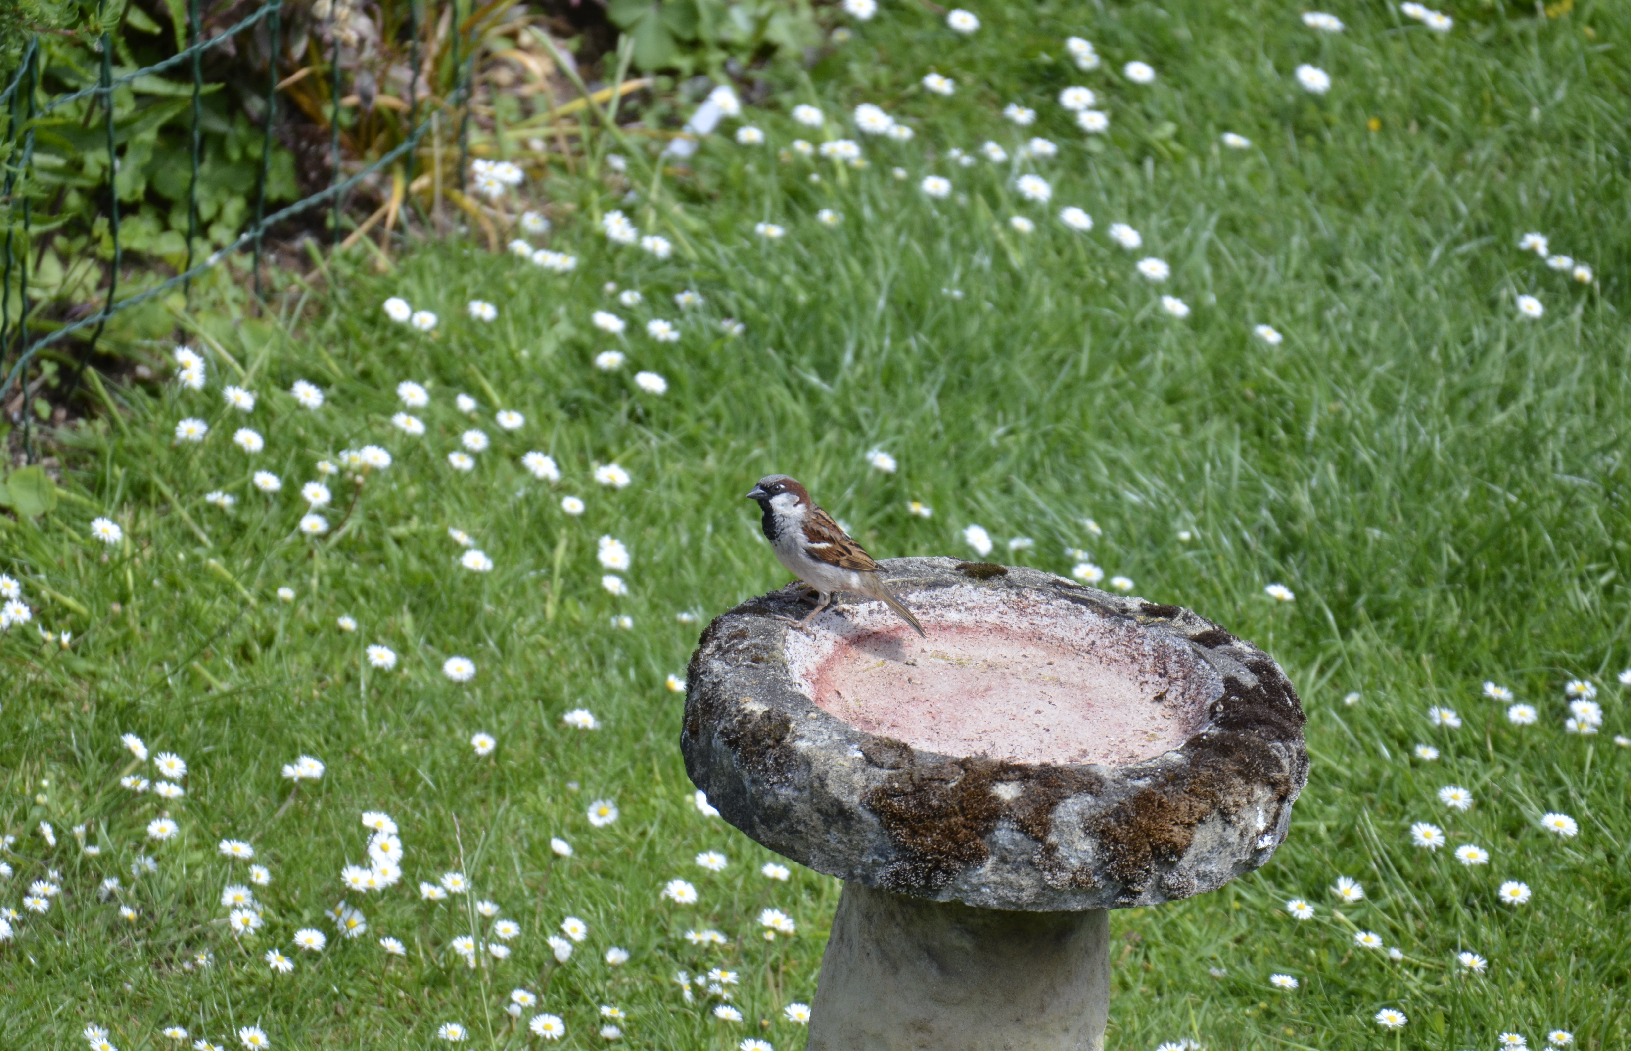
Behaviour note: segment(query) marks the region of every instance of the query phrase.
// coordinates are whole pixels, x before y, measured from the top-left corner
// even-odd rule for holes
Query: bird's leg
[[[833,593],[819,592],[820,600],[816,606],[799,623],[800,628],[808,625],[811,620],[825,609],[830,603],[833,597]]]

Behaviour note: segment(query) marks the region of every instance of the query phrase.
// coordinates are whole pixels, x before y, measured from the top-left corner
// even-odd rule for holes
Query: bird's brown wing
[[[805,514],[802,525],[806,541],[806,550],[811,557],[837,567],[858,572],[875,572],[878,568],[877,563],[850,537],[838,525],[826,512],[818,507],[813,507]]]

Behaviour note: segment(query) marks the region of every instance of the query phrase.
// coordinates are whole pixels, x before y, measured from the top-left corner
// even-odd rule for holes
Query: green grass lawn
[[[74,1048],[93,1023],[121,1050],[223,1044],[258,1025],[275,1048],[431,1047],[443,1022],[462,1023],[473,1046],[528,1046],[533,1015],[559,1015],[570,1047],[598,1046],[611,1007],[627,1047],[803,1046],[786,1006],[810,1002],[839,884],[795,865],[786,882],[761,874],[772,855],[697,807],[676,748],[683,695],[671,689],[708,617],[785,581],[742,494],[763,473],[792,472],[876,556],[973,553],[964,529],[983,526],[999,560],[1066,573],[1089,561],[1151,601],[1187,605],[1269,650],[1302,692],[1313,773],[1272,864],[1210,896],[1112,916],[1115,995],[1108,1047],[1495,1049],[1506,1032],[1539,1049],[1555,1029],[1593,1050],[1630,1043],[1631,723],[1618,673],[1631,662],[1626,450],[1631,8],[1588,0],[1559,16],[1469,0],[1442,34],[1376,4],[1337,4],[1345,32],[1320,34],[1282,4],[985,5],[979,32],[959,37],[922,6],[893,2],[809,67],[779,70],[770,97],[703,143],[687,171],[629,164],[637,185],[564,177],[546,188],[555,231],[532,242],[577,257],[565,275],[466,240],[416,247],[386,276],[344,257],[321,292],[282,296],[268,320],[201,318],[188,342],[206,361],[202,391],[178,381],[170,344],[152,348],[159,381],[110,393],[129,410],[59,436],[69,497],[44,518],[0,521],[0,562],[33,614],[0,637],[0,831],[12,833],[0,895],[13,935],[0,944],[0,1047]],[[380,891],[347,890],[341,869],[367,862],[367,811],[400,826],[401,883]],[[367,444],[389,451],[389,467],[329,475],[325,534],[303,535],[303,485]],[[669,258],[607,240],[598,220],[613,208],[675,246]],[[1085,135],[1056,98],[1072,84],[1097,92],[1109,134]],[[848,114],[868,101],[914,129],[910,142],[855,134]],[[1594,684],[1601,732],[1569,733],[1566,683]],[[713,1017],[719,997],[675,978],[729,970],[740,1023]],[[857,139],[866,167],[798,155],[799,139]],[[248,884],[260,929],[234,934],[222,888]],[[1583,282],[1518,243],[1532,231],[1595,272]],[[626,546],[625,596],[603,587],[601,536]],[[439,315],[430,333],[387,317],[389,296]],[[1094,41],[1103,67],[1078,71],[1063,44],[1073,33]],[[223,838],[250,843],[270,882],[216,851]],[[569,916],[588,926],[565,963],[548,942]],[[448,460],[473,428],[489,440],[466,473]],[[418,887],[463,872],[470,892],[424,901]],[[368,929],[348,939],[327,912],[345,901]],[[1047,204],[1025,199],[1016,178],[1033,171],[1050,185]],[[457,937],[510,948],[466,966]],[[1302,62],[1330,73],[1324,96],[1297,86]],[[1033,135],[1058,144],[1057,158],[1013,159]],[[36,879],[61,887],[41,914],[24,906]],[[765,935],[765,908],[784,910],[797,933]],[[316,780],[282,775],[302,755],[327,765]],[[695,905],[659,897],[673,878],[696,885]],[[823,107],[825,130],[793,123],[797,103]],[[1442,850],[1413,845],[1413,823],[1442,829]],[[299,379],[326,392],[315,411],[288,393]],[[528,471],[527,452],[552,456],[558,482]],[[538,997],[515,1021],[504,1009],[517,987]],[[919,86],[931,70],[956,81],[950,98]],[[229,384],[259,395],[250,412],[227,405]],[[1118,221],[1142,234],[1136,252],[1110,240]],[[459,529],[492,568],[465,569]],[[1570,838],[1541,827],[1553,811],[1578,823]],[[423,384],[429,404],[404,407],[401,382]],[[189,417],[209,424],[198,444],[174,436]],[[1023,129],[1000,114],[1013,101],[1036,110]],[[1147,256],[1171,268],[1159,284],[1134,269]],[[185,777],[163,777],[158,752],[185,759]],[[1148,86],[1120,72],[1130,59],[1155,67]],[[1334,896],[1339,876],[1363,884],[1362,902]],[[303,928],[326,933],[321,953],[296,948]],[[1465,812],[1439,800],[1446,785],[1471,792]],[[1498,900],[1505,881],[1527,884],[1526,904]],[[1092,215],[1088,233],[1058,219],[1067,206]],[[264,438],[253,456],[233,445],[239,427]],[[116,544],[93,537],[98,515],[121,527]],[[453,656],[475,665],[467,682],[443,674]],[[600,485],[596,468],[616,464],[629,484]],[[594,326],[595,310],[625,321],[621,336]],[[763,130],[763,146],[732,141],[743,123]],[[1373,1020],[1386,1007],[1409,1017],[1396,1032]],[[159,841],[147,829],[167,812],[178,831]],[[497,305],[496,321],[468,316],[474,298]],[[660,396],[635,383],[641,369],[665,378]],[[1433,706],[1458,712],[1458,728],[1432,725]],[[394,667],[371,667],[369,645],[392,650]]]

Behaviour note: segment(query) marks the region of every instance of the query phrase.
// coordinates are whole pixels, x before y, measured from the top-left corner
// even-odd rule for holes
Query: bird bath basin
[[[712,622],[692,659],[681,744],[690,776],[729,822],[770,849],[846,882],[814,1003],[809,1048],[1102,1048],[1109,989],[1107,909],[1152,905],[1205,892],[1266,862],[1283,839],[1307,770],[1299,699],[1280,669],[1264,653],[1188,610],[1114,596],[1035,570],[917,557],[881,563],[889,584],[925,624],[922,640],[880,603],[863,600],[795,626],[808,607],[797,584],[749,601]]]

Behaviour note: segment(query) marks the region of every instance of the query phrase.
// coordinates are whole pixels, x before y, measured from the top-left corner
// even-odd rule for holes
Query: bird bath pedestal
[[[922,640],[881,603],[864,601],[795,626],[809,606],[797,584],[749,601],[713,621],[692,658],[681,743],[689,776],[727,820],[766,847],[845,883],[820,975],[807,1046],[813,1051],[1102,1049],[1109,997],[1108,909],[1152,905],[1205,892],[1265,863],[1283,838],[1308,769],[1299,699],[1279,667],[1260,650],[1188,610],[1110,595],[1036,570],[914,557],[881,563],[887,582],[925,624]]]

